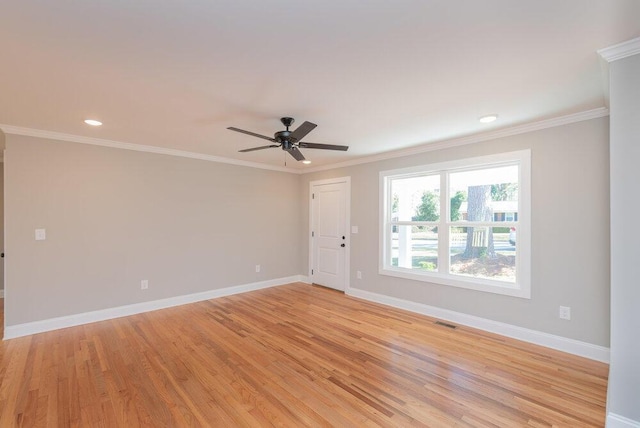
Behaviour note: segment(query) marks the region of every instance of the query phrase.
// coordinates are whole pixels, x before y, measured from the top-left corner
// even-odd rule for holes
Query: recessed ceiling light
[[[85,123],[92,126],[101,126],[102,124],[103,123],[97,120],[91,119],[87,119],[83,121]]]
[[[309,164],[312,162],[309,160],[303,160],[302,163],[305,164]]]
[[[479,118],[479,121],[482,123],[490,123],[496,120],[497,120],[498,116],[497,114],[491,114]]]

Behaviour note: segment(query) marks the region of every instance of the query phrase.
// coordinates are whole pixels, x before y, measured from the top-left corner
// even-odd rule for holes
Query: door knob
[[[341,247],[345,247],[345,244],[343,243],[342,242]]]

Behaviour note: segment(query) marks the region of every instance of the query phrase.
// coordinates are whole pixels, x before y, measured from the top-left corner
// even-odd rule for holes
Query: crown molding
[[[640,37],[638,37],[609,47],[598,50],[597,52],[606,62],[611,62],[628,57],[633,55],[640,54]]]
[[[5,134],[9,134],[34,137],[59,141],[70,142],[136,151],[180,157],[241,166],[290,173],[299,174],[299,171],[283,167],[274,166],[258,163],[198,153],[160,147],[120,142],[118,141],[81,136],[50,131],[0,124],[0,128]]]
[[[609,116],[609,110],[604,107],[586,111],[530,123],[464,137],[429,143],[414,147],[392,151],[325,166],[321,166],[300,172],[304,174],[340,168],[402,157],[415,155],[427,152],[471,144],[545,129],[574,123]]]
[[[135,144],[42,130],[0,124],[0,128],[6,134],[18,135],[107,147],[181,157],[275,171],[301,175],[316,172],[346,167],[419,154],[427,152],[476,143],[530,132],[608,116],[610,111],[604,107],[591,110],[497,130],[463,137],[427,143],[414,147],[387,152],[309,169],[299,170],[216,156],[153,146]]]

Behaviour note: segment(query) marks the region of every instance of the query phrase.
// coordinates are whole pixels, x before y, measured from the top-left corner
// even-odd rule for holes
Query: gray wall
[[[4,163],[0,163],[0,252],[4,252]],[[0,290],[4,290],[4,259],[0,259]]]
[[[5,197],[7,269],[6,326],[46,319],[299,274],[301,270],[299,176],[285,173],[125,150],[7,135]],[[35,228],[46,228],[46,241],[34,241]],[[139,286],[142,279],[149,279],[149,289],[143,292]],[[255,264],[262,264],[262,273],[255,273]]]
[[[359,225],[359,234],[352,236],[350,283],[353,287],[608,347],[609,343],[609,217],[608,118],[602,118],[480,143],[301,176],[189,159],[8,135],[5,161],[7,278],[6,325],[10,325],[300,274],[308,273],[308,181],[348,175],[352,177],[351,225]],[[532,150],[532,298],[528,300],[378,275],[378,171],[528,148]],[[557,318],[560,304],[572,307],[572,321]],[[34,241],[34,228],[47,228],[47,241]],[[140,279],[150,280],[150,290],[140,291]],[[355,279],[355,270],[363,271],[363,280]],[[264,272],[255,274],[254,265],[261,264]]]
[[[4,164],[0,162],[0,252],[4,252]],[[4,291],[4,258],[0,262],[0,290]],[[5,147],[5,136],[4,132],[0,128],[0,156],[3,156]],[[2,158],[0,161],[4,162]]]
[[[611,134],[611,318],[611,359],[610,366],[608,412],[640,422],[640,268],[638,244],[640,240],[640,228],[632,222],[640,211],[639,189],[640,173],[640,55],[636,55],[610,63]]]
[[[601,118],[490,141],[356,166],[306,174],[303,178],[302,189],[306,196],[301,200],[302,219],[308,219],[309,181],[344,176],[352,176],[351,224],[359,226],[359,233],[351,236],[351,287],[460,312],[607,347],[609,343],[609,190],[608,118]],[[530,300],[386,276],[378,275],[379,219],[379,171],[523,149],[532,149],[532,296]],[[571,321],[560,320],[558,316],[559,305],[571,306]],[[304,241],[302,247],[308,249],[308,224],[304,223],[301,230]],[[356,270],[363,271],[363,280],[355,279]],[[308,258],[303,260],[307,272]]]

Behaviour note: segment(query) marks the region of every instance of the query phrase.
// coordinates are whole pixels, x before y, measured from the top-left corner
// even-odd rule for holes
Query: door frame
[[[314,186],[344,183],[346,188],[345,201],[345,223],[344,227],[346,239],[346,247],[344,252],[345,262],[344,266],[345,274],[345,287],[344,291],[346,295],[350,287],[350,260],[351,238],[350,216],[351,196],[351,176],[340,177],[320,180],[310,181],[309,186],[309,221],[308,225],[309,249],[308,277],[310,283],[313,283],[312,269],[314,268],[315,253],[314,240],[312,236],[314,221],[314,211],[313,207],[314,201],[312,197]]]

